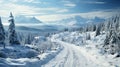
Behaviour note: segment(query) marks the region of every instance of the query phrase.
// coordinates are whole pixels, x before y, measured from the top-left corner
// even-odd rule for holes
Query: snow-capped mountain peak
[[[22,24],[23,23],[35,23],[33,24],[37,23],[41,23],[43,22],[39,20],[35,17],[28,17],[21,15],[16,17],[15,18],[15,22],[18,23]]]

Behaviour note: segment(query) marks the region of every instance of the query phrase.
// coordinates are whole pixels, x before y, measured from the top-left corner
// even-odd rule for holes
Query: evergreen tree
[[[96,30],[96,35],[95,36],[101,35],[100,34],[101,26],[99,24]]]
[[[118,34],[113,30],[114,31],[107,32],[110,34],[106,35],[106,38],[104,42],[104,46],[103,46],[105,49],[105,51],[111,54],[112,54],[116,53],[120,51],[120,44],[119,46],[120,42],[120,39]],[[106,48],[107,48],[107,49],[106,50]]]
[[[89,30],[88,24],[85,28],[85,32],[88,32]]]
[[[90,33],[86,33],[86,40],[90,40],[91,38]]]
[[[95,31],[96,29],[96,25],[94,23],[92,31]]]
[[[1,17],[0,18],[0,45],[3,45],[5,49],[5,32],[2,24]]]
[[[9,44],[12,45],[16,44],[20,44],[18,40],[16,31],[15,30],[14,18],[12,14],[13,13],[10,13],[9,20],[8,20],[10,24],[9,26],[8,33]]]
[[[119,29],[119,23],[120,25],[119,21],[119,17],[117,15],[114,21],[115,23],[115,30],[118,31]]]
[[[27,34],[26,37],[27,35],[26,40],[26,44],[31,44],[33,37],[32,39],[32,34]]]
[[[112,17],[112,19],[110,19],[108,23],[109,25],[107,28],[106,33],[107,31],[106,40],[105,38],[103,47],[105,51],[106,52],[112,54],[118,53],[119,56],[120,48],[120,38],[119,29],[119,25],[120,21],[119,23],[119,17]]]

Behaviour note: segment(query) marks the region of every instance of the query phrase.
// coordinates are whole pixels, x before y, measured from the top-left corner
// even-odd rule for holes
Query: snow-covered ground
[[[36,41],[36,43],[32,42],[35,44],[16,45],[14,45],[6,46],[5,50],[3,47],[0,47],[0,67],[39,67],[44,64],[45,64],[50,60],[56,56],[56,55],[64,48],[55,42],[52,42],[48,40],[42,40],[44,39],[43,37],[41,41],[41,37],[39,40],[39,37],[36,38],[40,41]]]
[[[5,58],[7,59],[0,58],[0,67],[39,67],[44,64],[46,63],[57,55],[62,49],[58,49],[56,50],[55,50],[43,53],[44,54],[39,54],[39,55],[33,58],[20,58],[16,59],[10,58]]]
[[[103,50],[102,52],[102,48],[101,44],[103,44],[106,35],[104,33],[98,36],[95,36],[95,32],[91,32],[81,33],[77,31],[73,32],[64,32],[57,34],[53,35],[47,39],[51,42],[43,42],[44,40],[39,41],[35,41],[34,40],[33,45],[28,45],[24,46],[24,49],[22,46],[16,47],[7,47],[7,49],[9,49],[13,51],[17,52],[17,57],[15,54],[13,57],[8,57],[4,59],[5,58],[0,58],[0,67],[34,67],[120,67],[120,57],[116,58],[115,55],[104,54]],[[25,58],[23,54],[25,54],[31,50],[36,51],[35,54],[37,53],[38,54],[33,57],[29,58],[28,56],[29,54],[26,55]],[[86,37],[87,33],[88,35],[89,33],[91,38],[87,40]],[[23,55],[23,57],[18,57],[20,56],[18,55]],[[38,39],[39,39],[39,37],[35,37]],[[45,51],[43,50],[46,49],[48,49]],[[44,52],[40,52],[40,51],[44,51]],[[55,45],[56,43],[57,45],[57,46]],[[15,50],[12,50],[13,48]],[[13,54],[9,55],[11,56]],[[50,45],[51,43],[52,45]],[[50,47],[52,46],[52,48]],[[42,49],[43,47],[44,49]],[[16,58],[13,58],[14,57]]]
[[[99,61],[98,61],[88,54],[86,53],[88,52],[84,51],[86,49],[82,48],[81,48],[77,46],[76,46],[73,44],[68,43],[61,41],[58,40],[57,42],[59,42],[63,47],[64,45],[64,49],[54,58],[46,64],[41,67],[112,67],[112,66],[108,64],[110,63],[105,62],[104,64],[100,64]]]
[[[63,52],[62,50],[54,59],[51,60],[51,61],[45,65],[42,66],[45,67],[49,67],[47,66],[54,67],[120,67],[120,58],[115,58],[115,55],[113,55],[103,54],[101,44],[103,44],[103,42],[105,38],[106,34],[105,36],[105,33],[104,33],[100,35],[95,37],[95,32],[87,32],[87,34],[90,33],[91,37],[91,39],[89,40],[84,39],[86,38],[86,33],[72,32],[65,32],[63,33],[57,34],[52,36],[53,41],[60,43],[63,47],[64,46]]]

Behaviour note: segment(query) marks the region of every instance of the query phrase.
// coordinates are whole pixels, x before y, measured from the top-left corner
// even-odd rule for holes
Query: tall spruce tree
[[[5,49],[5,31],[3,27],[2,21],[1,20],[1,16],[0,19],[0,45],[3,45]]]
[[[99,24],[96,30],[96,35],[94,36],[96,36],[100,35],[101,27]]]
[[[105,38],[103,47],[105,51],[106,52],[112,54],[118,53],[119,56],[120,54],[119,55],[120,51],[120,40],[119,29],[119,25],[120,21],[119,23],[119,17],[112,17],[109,22],[109,27],[107,27],[107,31],[105,32],[107,32],[106,39]]]
[[[14,18],[12,14],[13,13],[10,13],[9,20],[8,20],[10,24],[9,26],[8,33],[9,45],[16,45],[20,44],[18,40],[16,30],[15,32],[15,27]]]

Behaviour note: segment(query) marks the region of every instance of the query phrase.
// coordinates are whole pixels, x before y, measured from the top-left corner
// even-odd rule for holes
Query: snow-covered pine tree
[[[101,27],[99,23],[97,26],[96,33],[96,35],[94,36],[96,36],[100,35]]]
[[[9,26],[8,33],[9,45],[16,45],[20,44],[18,38],[17,39],[17,34],[15,30],[15,27],[14,18],[12,14],[13,13],[10,13],[9,20],[8,20],[10,24]]]
[[[120,51],[120,47],[119,43],[120,45],[120,40],[119,36],[115,30],[111,30],[111,32],[110,30],[106,36],[106,38],[104,42],[104,46],[103,46],[106,52],[112,54],[118,53]]]
[[[86,33],[86,40],[90,40],[91,38],[90,33]]]
[[[96,26],[97,25],[93,24],[92,29],[92,31],[95,31],[96,30]]]
[[[0,45],[3,45],[5,49],[5,32],[4,28],[2,24],[1,17],[0,18]]]
[[[105,31],[108,32],[110,26],[110,22],[108,21],[107,20],[105,24],[104,22],[105,26]]]
[[[105,23],[101,23],[101,32],[103,33],[105,30]]]
[[[85,28],[85,32],[88,32],[89,30],[88,24]]]
[[[116,18],[114,20],[115,26],[115,30],[118,31],[119,29],[119,23],[120,25],[119,21],[119,17],[117,15]]]
[[[24,32],[17,32],[19,43],[23,45],[25,44],[25,40],[24,42],[25,39],[25,37],[24,34],[23,36]]]
[[[27,34],[26,43],[27,44],[31,44],[33,37],[32,39],[32,34]]]
[[[119,56],[120,50],[120,35],[118,27],[119,29],[119,22],[120,24],[118,17],[112,17],[112,19],[110,19],[108,23],[111,24],[106,28],[109,29],[105,32],[107,32],[106,39],[105,38],[103,47],[105,51],[106,52],[110,54],[113,54],[118,53]]]

